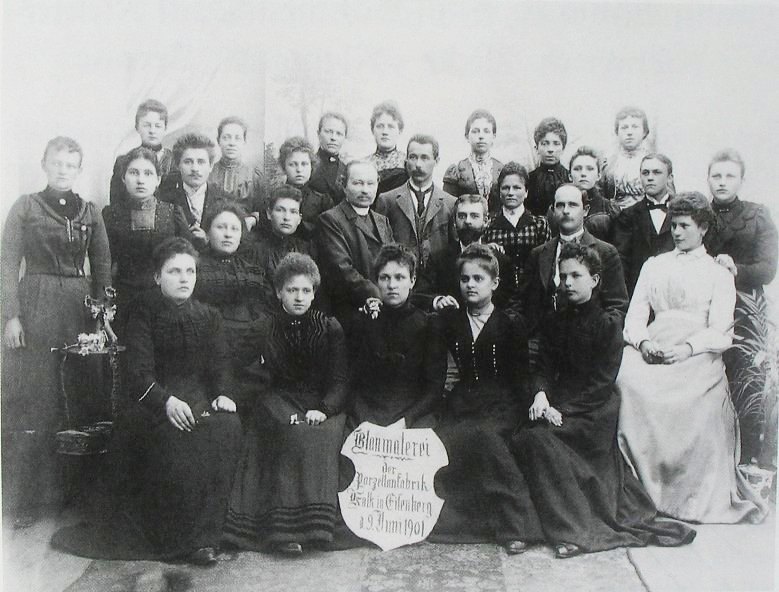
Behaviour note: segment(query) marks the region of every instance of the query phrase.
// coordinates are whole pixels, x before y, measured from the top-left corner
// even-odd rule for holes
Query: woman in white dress
[[[668,206],[675,250],[651,258],[644,264],[626,318],[624,332],[626,344],[617,384],[622,396],[618,438],[624,456],[651,496],[659,511],[682,520],[705,523],[761,522],[766,513],[766,505],[749,488],[735,467],[738,459],[738,424],[729,395],[722,354],[730,345],[736,292],[732,275],[705,252],[703,238],[715,218],[708,201],[700,192],[680,193]]]

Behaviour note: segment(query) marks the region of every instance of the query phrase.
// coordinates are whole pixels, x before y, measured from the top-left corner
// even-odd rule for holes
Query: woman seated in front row
[[[251,348],[253,358],[265,367],[269,375],[268,391],[260,396],[249,420],[225,526],[225,540],[244,549],[262,550],[270,549],[289,554],[301,554],[305,546],[318,546],[331,542],[337,513],[338,461],[346,417],[341,413],[347,394],[347,353],[343,331],[337,320],[311,308],[321,278],[316,265],[309,256],[298,253],[288,253],[278,265],[273,279],[280,306],[278,314],[266,314],[257,321],[251,332],[255,342]]]
[[[188,240],[173,238],[162,243],[154,252],[155,281],[158,287],[137,298],[131,311],[127,327],[127,354],[129,373],[129,391],[138,403],[129,409],[131,430],[141,473],[138,480],[137,507],[141,528],[159,558],[183,558],[195,564],[208,565],[216,562],[216,548],[219,543],[241,440],[241,427],[232,396],[221,317],[217,311],[191,298],[196,279],[198,253]]]
[[[538,352],[531,356],[531,386],[535,396],[528,412],[530,423],[522,426],[512,438],[512,446],[530,491],[532,502],[538,512],[546,541],[555,546],[556,557],[569,558],[584,552],[600,551],[621,546],[643,546],[650,543],[671,546],[691,542],[696,533],[679,523],[657,521],[655,507],[635,477],[625,468],[616,443],[619,398],[614,385],[622,357],[621,321],[605,314],[593,292],[599,284],[601,264],[597,251],[575,243],[562,246],[559,262],[560,283],[566,292],[566,307],[552,313],[542,325]]]
[[[642,268],[625,321],[624,338],[627,343],[617,383],[622,399],[619,421],[619,445],[626,459],[641,480],[659,510],[670,516],[692,522],[711,523],[761,522],[767,511],[765,504],[749,487],[737,469],[739,428],[729,394],[722,354],[730,345],[736,295],[733,276],[706,252],[702,240],[714,221],[714,213],[707,199],[700,192],[681,193],[670,202],[668,213],[675,250],[648,259]]]
[[[416,255],[404,246],[392,244],[382,247],[377,256],[374,267],[381,298],[369,298],[364,309],[366,314],[358,320],[349,337],[353,360],[349,422],[350,431],[366,420],[383,427],[401,421],[404,428],[435,427],[435,415],[441,404],[446,371],[446,351],[432,317],[414,306],[408,298],[416,280]]]
[[[437,541],[494,540],[511,554],[522,553],[529,543],[543,541],[543,531],[529,498],[529,493],[507,442],[518,422],[526,378],[521,332],[509,317],[493,305],[492,298],[499,281],[499,264],[489,246],[472,243],[464,249],[457,263],[464,306],[458,309],[446,309],[440,313],[445,344],[457,370],[459,380],[447,397],[443,415],[436,431],[447,449],[449,464],[436,475],[436,493],[446,501],[431,538]]]

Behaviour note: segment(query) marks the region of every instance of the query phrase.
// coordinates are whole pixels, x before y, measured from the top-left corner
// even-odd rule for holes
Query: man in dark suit
[[[313,190],[330,196],[336,205],[344,199],[344,184],[346,164],[340,157],[340,151],[348,133],[348,124],[346,119],[342,114],[335,112],[326,112],[320,117],[318,129],[319,148],[312,163],[313,169],[308,185]]]
[[[139,105],[135,118],[135,128],[141,139],[141,145],[153,151],[157,158],[159,176],[163,182],[170,172],[176,169],[172,156],[172,150],[162,147],[162,142],[168,123],[168,111],[164,104],[154,99],[148,99]],[[126,163],[129,157],[129,152],[116,158],[110,184],[110,203],[114,203],[118,196],[122,195],[125,190],[121,173],[126,169]]]
[[[202,220],[207,217],[209,210],[219,201],[235,201],[230,196],[218,188],[207,183],[215,159],[216,149],[214,142],[204,135],[195,133],[182,135],[173,146],[173,157],[180,173],[180,178],[175,184],[161,190],[160,200],[178,205],[182,209],[199,248],[204,248],[207,243],[207,234],[201,227]]]
[[[560,289],[558,259],[562,245],[567,242],[575,242],[593,248],[600,256],[602,263],[601,279],[598,294],[602,308],[606,311],[623,318],[627,311],[628,299],[622,266],[619,255],[615,247],[592,236],[584,227],[586,192],[567,182],[560,186],[554,194],[553,213],[561,234],[531,251],[525,271],[520,277],[519,300],[512,303],[512,309],[521,319],[526,331],[530,334],[547,313],[563,305],[565,301],[565,293]]]
[[[373,276],[373,262],[381,247],[394,241],[391,227],[386,217],[371,210],[378,187],[378,173],[374,164],[366,161],[353,161],[347,165],[346,174],[345,199],[338,205],[320,215],[315,232],[315,239],[321,266],[323,285],[335,316],[344,324],[348,324],[350,317],[370,297],[380,298],[380,293]]]
[[[417,134],[412,137],[407,145],[406,166],[409,180],[400,187],[380,195],[374,209],[388,218],[396,241],[408,247],[417,255],[418,267],[417,289],[421,292],[429,291],[431,286],[427,285],[424,273],[432,258],[445,251],[449,245],[458,241],[452,222],[455,198],[436,186],[433,181],[433,172],[439,156],[439,145],[436,139],[428,135]]]
[[[663,154],[649,154],[643,158],[640,167],[641,181],[645,194],[644,198],[620,212],[614,223],[613,243],[619,252],[626,278],[628,293],[632,295],[643,264],[648,258],[675,249],[670,230],[670,220],[667,216],[668,202],[673,179],[673,168],[671,160]]]

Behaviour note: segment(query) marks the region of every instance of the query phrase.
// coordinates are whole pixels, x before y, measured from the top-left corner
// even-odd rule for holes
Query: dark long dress
[[[352,400],[349,425],[352,429],[364,421],[369,421],[378,425],[387,426],[405,416],[406,428],[435,426],[434,414],[442,402],[443,387],[446,374],[446,350],[438,329],[431,316],[423,312],[408,302],[395,309],[384,305],[378,318],[362,317],[350,338],[353,354],[351,393]]]
[[[545,538],[550,543],[573,543],[590,552],[625,546],[644,546],[648,544],[674,546],[691,542],[696,532],[679,523],[656,520],[657,511],[649,496],[627,467],[618,450],[616,436],[620,400],[614,384],[621,362],[623,347],[621,322],[604,313],[596,298],[582,305],[567,308],[549,317],[544,324],[538,353],[531,356],[532,392],[546,391],[551,406],[563,414],[562,426],[553,426],[543,419],[524,426],[512,437],[512,444],[541,520]]]
[[[128,325],[127,348],[128,365],[133,369],[128,387],[134,402],[128,410],[128,422],[140,472],[136,504],[141,529],[160,558],[183,556],[202,547],[219,545],[241,439],[241,425],[237,413],[214,412],[209,405],[219,395],[232,396],[226,348],[220,315],[216,310],[191,298],[179,306],[154,289],[135,300]],[[171,395],[188,403],[197,421],[196,427],[190,432],[180,431],[169,422],[165,413],[165,403]]]
[[[337,515],[338,463],[346,416],[340,412],[346,402],[348,373],[346,346],[342,329],[336,320],[312,309],[300,318],[282,313],[261,317],[251,332],[256,338],[255,357],[262,360],[270,375],[270,388],[259,399],[248,427],[225,526],[225,540],[242,548],[262,550],[284,542],[327,543],[331,541]],[[307,410],[321,410],[328,419],[315,427],[304,424]],[[296,415],[301,424],[291,424],[291,416]]]
[[[250,249],[240,250],[231,255],[224,255],[209,249],[200,256],[197,272],[197,280],[194,295],[198,300],[215,308],[221,313],[231,362],[235,400],[242,416],[250,411],[252,399],[264,377],[251,369],[245,368],[241,361],[243,356],[242,347],[246,342],[251,328],[251,323],[259,317],[266,308],[267,304],[266,297],[262,290],[265,283],[264,271],[256,252]]]
[[[4,467],[4,503],[11,506],[15,501],[25,505],[59,501],[58,466],[53,450],[55,432],[65,427],[59,368],[60,357],[50,349],[76,343],[77,334],[96,330],[84,303],[85,295],[102,296],[104,287],[110,285],[110,252],[102,217],[95,206],[71,192],[60,192],[48,188],[39,193],[20,196],[8,213],[2,239],[2,324],[15,317],[21,318],[26,347],[3,351],[2,394],[2,419]],[[93,360],[81,360],[70,357],[67,366],[67,384],[73,423],[106,418],[94,377],[99,370]],[[88,257],[92,277],[85,275],[85,261]],[[20,267],[24,259],[25,276],[19,280]]]
[[[139,295],[154,286],[152,253],[159,244],[168,238],[175,236],[183,237],[192,242],[193,238],[182,210],[178,206],[165,202],[160,202],[154,197],[142,200],[134,200],[121,191],[115,198],[112,204],[103,208],[103,217],[114,263],[116,267],[117,315],[113,326],[120,340],[124,339],[124,330],[132,301]]]
[[[442,541],[470,541],[489,540],[504,543],[515,540],[530,542],[543,541],[543,534],[526,486],[507,443],[517,424],[526,375],[518,329],[505,313],[495,308],[474,343],[466,310],[461,310],[445,314],[442,319],[445,341],[459,371],[459,381],[447,398],[446,410],[436,430],[447,450],[450,464],[437,473],[435,486],[438,496],[445,500],[441,515],[430,539]]]

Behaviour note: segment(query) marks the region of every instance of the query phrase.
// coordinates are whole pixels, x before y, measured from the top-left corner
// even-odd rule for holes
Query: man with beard
[[[135,118],[135,128],[141,139],[141,146],[149,149],[156,155],[159,171],[159,175],[163,180],[171,171],[175,171],[176,167],[172,157],[172,150],[162,147],[162,140],[166,132],[168,121],[168,110],[160,101],[149,99],[139,105]],[[110,203],[114,203],[118,196],[122,195],[125,190],[122,178],[130,152],[116,157],[110,184]]]
[[[464,248],[473,243],[480,243],[488,221],[488,203],[486,198],[477,194],[463,194],[457,198],[454,204],[454,216],[457,239],[443,250],[431,256],[428,266],[420,280],[428,287],[428,292],[419,291],[412,296],[412,302],[420,308],[437,311],[447,308],[459,308],[462,303],[462,299],[457,261]],[[498,259],[500,268],[505,269],[506,265],[502,264],[503,257],[500,247],[491,244],[493,253]]]

